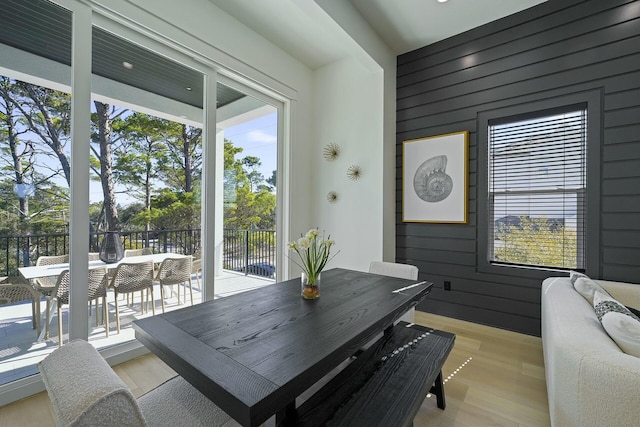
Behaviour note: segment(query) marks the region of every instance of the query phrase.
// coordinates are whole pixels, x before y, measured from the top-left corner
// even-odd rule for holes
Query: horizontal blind
[[[543,113],[537,117],[507,122],[490,122],[489,127],[489,228],[490,262],[506,264],[567,269],[584,269],[585,249],[587,113],[585,109],[572,109],[564,112]]]

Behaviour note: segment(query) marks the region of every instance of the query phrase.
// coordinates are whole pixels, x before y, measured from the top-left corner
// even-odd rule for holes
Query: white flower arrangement
[[[317,229],[311,229],[306,234],[296,241],[288,244],[289,249],[296,252],[300,259],[300,263],[290,257],[290,259],[304,271],[309,279],[309,285],[315,285],[318,277],[326,265],[328,261],[335,257],[339,251],[332,256],[330,255],[331,247],[336,243],[329,237],[324,240],[324,233],[322,237]]]

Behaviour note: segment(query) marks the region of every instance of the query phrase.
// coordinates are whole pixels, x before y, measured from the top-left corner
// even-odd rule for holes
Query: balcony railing
[[[223,242],[223,268],[231,270],[271,277],[275,275],[276,255],[276,247],[275,230],[252,230],[224,229]],[[69,233],[51,233],[49,234],[14,235],[0,236],[0,275],[7,276],[18,275],[18,267],[34,265],[39,256],[61,255],[69,253]],[[171,253],[192,254],[201,248],[201,234],[199,229],[191,230],[127,231],[120,232],[125,249],[151,248],[154,253]],[[105,233],[90,233],[90,251],[97,252]]]

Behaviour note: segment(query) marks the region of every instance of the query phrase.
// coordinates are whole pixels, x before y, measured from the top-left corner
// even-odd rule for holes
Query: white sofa
[[[606,333],[596,316],[593,308],[586,299],[575,290],[568,277],[550,277],[543,281],[541,306],[542,338],[551,425],[558,427],[569,427],[640,426],[640,358],[625,354]],[[640,285],[596,280],[612,296],[621,303],[640,310]]]

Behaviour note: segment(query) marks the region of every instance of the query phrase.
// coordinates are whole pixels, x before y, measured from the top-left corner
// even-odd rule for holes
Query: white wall
[[[366,269],[372,259],[394,260],[395,241],[395,57],[350,5],[334,5],[330,10],[320,1],[316,1],[340,26],[334,24],[336,33],[353,45],[358,41],[362,53],[312,71],[290,55],[206,0],[88,0],[100,17],[95,21],[103,25],[105,16],[124,28],[142,32],[155,42],[145,46],[153,49],[168,43],[186,57],[213,64],[220,74],[239,74],[247,85],[257,83],[270,89],[274,95],[290,100],[291,109],[288,162],[289,185],[288,226],[284,233],[288,241],[312,227],[317,226],[332,233],[343,253],[334,262],[349,268]],[[321,157],[322,147],[333,140],[344,148],[339,162],[329,165]],[[353,182],[346,179],[346,169],[351,163],[360,165],[364,172],[360,181]],[[340,194],[340,200],[334,206],[326,203],[326,194],[333,186]],[[312,8],[314,13],[323,13],[321,9]],[[294,276],[297,272],[294,268],[289,270]]]
[[[396,184],[396,55],[372,29],[349,1],[321,0],[315,0],[360,47],[382,70],[382,82],[383,98],[379,101],[383,110],[381,123],[383,127],[381,138],[382,161],[378,166],[383,181],[382,194],[382,260],[395,262]]]
[[[382,70],[373,71],[355,59],[345,59],[315,71],[314,117],[315,145],[312,153],[312,202],[316,207],[313,212],[313,225],[329,233],[336,244],[335,249],[341,251],[329,265],[367,271],[370,261],[382,259],[383,226],[382,121],[383,112],[382,103],[383,97]],[[336,161],[328,162],[323,158],[322,150],[329,143],[336,143],[342,149]],[[347,169],[352,165],[359,165],[363,171],[360,180],[352,181],[347,176]],[[329,203],[326,198],[328,191],[335,191],[338,196],[336,203]]]

